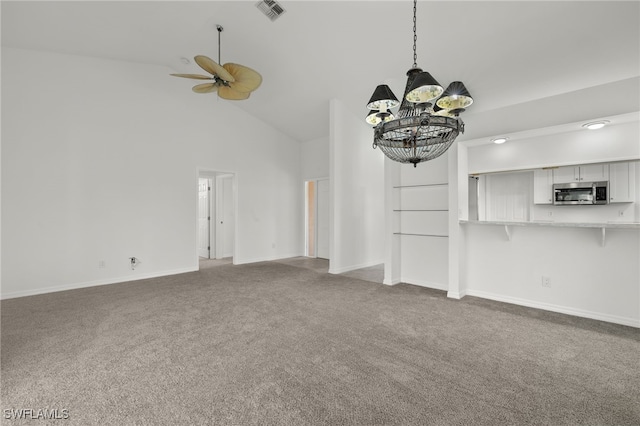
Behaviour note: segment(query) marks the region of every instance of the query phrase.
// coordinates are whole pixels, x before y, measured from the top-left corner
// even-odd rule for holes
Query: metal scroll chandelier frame
[[[473,99],[462,82],[454,81],[445,90],[430,74],[417,67],[416,40],[417,42],[416,21],[417,0],[414,0],[413,11],[413,66],[407,73],[407,81],[403,98],[401,104],[387,85],[378,85],[366,106],[370,110],[365,121],[374,126],[374,148],[379,147],[384,154],[392,160],[402,163],[411,163],[415,167],[418,163],[434,159],[446,152],[459,134],[464,132],[464,123],[458,115],[473,103]],[[395,115],[391,110],[399,105],[398,111]]]

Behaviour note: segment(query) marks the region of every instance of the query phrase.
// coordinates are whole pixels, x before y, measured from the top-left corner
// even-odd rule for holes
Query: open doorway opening
[[[305,181],[305,256],[318,258],[329,259],[329,179],[317,179],[313,180]]]
[[[198,179],[197,255],[200,269],[224,264],[233,263],[236,250],[236,209],[237,189],[235,173],[205,170],[198,170]]]

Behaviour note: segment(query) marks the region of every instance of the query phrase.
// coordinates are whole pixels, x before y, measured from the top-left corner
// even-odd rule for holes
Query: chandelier
[[[458,115],[473,103],[473,99],[462,82],[454,81],[445,90],[430,74],[417,67],[416,40],[416,18],[417,0],[413,1],[413,67],[407,71],[407,81],[403,98],[401,104],[387,85],[377,86],[367,105],[369,112],[365,120],[374,127],[374,148],[379,147],[385,155],[395,162],[412,163],[415,168],[418,163],[434,159],[446,152],[458,135],[464,132],[464,124]],[[395,115],[391,110],[399,105],[398,111]]]

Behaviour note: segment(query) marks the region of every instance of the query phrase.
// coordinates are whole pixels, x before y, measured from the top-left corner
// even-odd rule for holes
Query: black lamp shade
[[[389,109],[398,106],[400,103],[389,87],[388,85],[378,85],[376,88],[367,105],[367,108],[374,110],[378,110]]]
[[[460,112],[464,110],[473,103],[473,99],[463,83],[459,81],[453,81],[443,93],[441,98],[437,100],[436,105],[441,108],[451,111],[456,111]]]
[[[396,117],[389,111],[382,113],[377,110],[370,110],[367,114],[366,118],[366,122],[371,125],[374,126],[384,121],[385,122],[392,120]]]
[[[454,117],[455,117],[455,114],[450,111],[446,109],[444,109],[436,105],[433,108],[433,115],[439,116]]]
[[[442,86],[427,72],[420,72],[415,78],[409,89],[405,95],[406,100],[413,103],[421,103],[428,102],[438,97],[442,94],[443,90]]]

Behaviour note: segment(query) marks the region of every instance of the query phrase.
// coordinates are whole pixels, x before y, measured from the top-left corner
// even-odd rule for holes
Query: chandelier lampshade
[[[375,90],[370,99],[366,107],[373,110],[387,111],[385,110],[392,108],[397,107],[400,103],[395,95],[391,90],[388,85],[378,85]]]
[[[445,153],[460,133],[464,133],[464,124],[458,115],[473,103],[473,99],[462,82],[454,81],[445,90],[431,74],[417,67],[416,40],[416,12],[417,0],[414,0],[413,15],[413,23],[414,41],[413,45],[414,59],[413,67],[407,71],[407,82],[401,103],[386,84],[377,86],[366,107],[370,109],[365,120],[374,127],[374,135],[373,148],[379,148],[389,159],[402,163],[410,163],[415,167],[418,163],[434,159]],[[395,114],[389,110],[399,105],[399,109]]]
[[[433,115],[440,116],[455,117],[455,113],[454,115],[450,110],[444,109],[440,107],[437,104],[433,106]]]
[[[440,96],[443,92],[443,88],[430,73],[424,72],[418,68],[409,71],[408,73],[417,72],[412,84],[409,88],[405,96],[408,101],[414,103],[421,103],[428,102]]]
[[[441,108],[455,112],[462,112],[473,103],[473,99],[462,82],[458,81],[453,81],[447,88],[442,95],[440,99],[437,100],[436,105]]]
[[[370,110],[367,114],[366,118],[366,122],[374,126],[378,124],[383,121],[389,121],[394,119],[394,115],[390,111],[382,112],[378,110]]]

